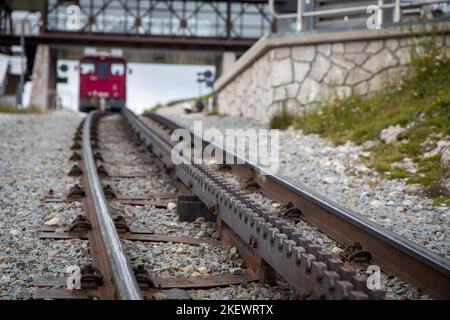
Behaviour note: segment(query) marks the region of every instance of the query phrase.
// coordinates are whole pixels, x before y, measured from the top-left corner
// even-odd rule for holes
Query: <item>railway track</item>
[[[37,279],[35,298],[52,298],[75,299],[85,298],[114,299],[154,299],[163,296],[168,299],[187,298],[186,290],[217,287],[256,281],[275,284],[277,276],[283,278],[300,298],[327,299],[382,299],[386,296],[383,290],[369,289],[366,284],[366,277],[357,272],[353,262],[348,262],[305,239],[300,232],[272,213],[266,211],[212,168],[204,165],[188,164],[174,165],[171,158],[172,144],[169,137],[172,131],[183,126],[155,114],[145,121],[127,109],[123,109],[122,114],[129,128],[153,155],[162,172],[172,176],[177,182],[177,212],[179,220],[194,221],[200,219],[217,222],[221,242],[237,248],[247,268],[238,274],[227,273],[201,277],[156,277],[140,266],[133,267],[123,243],[130,240],[216,246],[222,245],[215,240],[159,234],[131,228],[122,217],[112,212],[112,201],[135,204],[151,203],[157,205],[152,199],[118,197],[101,180],[111,175],[99,164],[103,159],[99,149],[100,140],[96,126],[104,114],[96,112],[89,115],[79,131],[73,147],[81,151],[71,157],[79,162],[80,166],[73,174],[81,174],[81,187],[73,189],[69,197],[83,201],[87,217],[80,217],[70,225],[62,236],[51,228],[43,228],[39,237],[61,239],[73,237],[88,239],[92,257],[92,266],[83,268],[80,272],[81,290],[66,290],[67,279]],[[247,164],[231,166],[232,170],[241,177],[248,179],[270,197],[284,204],[288,204],[287,210],[298,214],[301,219],[315,226],[342,245],[349,247],[357,241],[361,245],[353,255],[367,258],[389,272],[417,284],[436,298],[449,298],[449,263],[367,220],[305,189],[300,188],[276,176],[262,176],[256,167]]]
[[[224,245],[214,237],[209,237],[212,224],[201,217],[191,222],[175,223],[177,215],[168,207],[176,201],[175,188],[170,184],[171,178],[152,184],[152,180],[161,180],[165,177],[154,164],[151,154],[131,137],[127,130],[125,120],[118,115],[96,113],[88,117],[75,136],[71,159],[78,162],[71,170],[70,175],[80,175],[80,186],[75,186],[65,198],[48,196],[45,202],[61,202],[82,201],[86,215],[75,219],[71,224],[64,227],[44,225],[40,228],[39,238],[60,240],[71,239],[88,239],[93,264],[81,267],[80,290],[67,290],[69,277],[65,278],[37,277],[34,282],[36,299],[189,299],[188,290],[195,297],[207,296],[209,290],[221,291],[223,287],[246,285],[257,280],[256,276],[243,268],[243,260],[236,254],[236,248]],[[160,261],[174,253],[185,256],[182,268],[189,271],[174,271],[166,269],[178,269],[171,261],[169,268]],[[145,161],[137,161],[136,152],[130,149],[137,149]],[[123,153],[125,157],[114,159],[113,154]],[[244,297],[251,298],[252,286]],[[122,143],[131,148],[115,148]],[[270,290],[265,289],[265,294],[272,297]],[[290,293],[286,291],[282,297],[288,297]],[[195,265],[195,260],[202,260],[199,265]],[[184,201],[185,207],[193,201]],[[118,116],[120,120],[107,120]],[[186,213],[193,208],[185,208]],[[147,214],[146,210],[154,211]],[[131,191],[126,186],[132,186]]]
[[[239,176],[255,183],[262,189],[264,193],[282,203],[289,204],[301,211],[301,219],[316,227],[345,247],[351,247],[358,242],[361,251],[370,255],[370,262],[379,265],[386,271],[408,281],[416,284],[435,298],[448,299],[450,295],[450,263],[445,259],[405,239],[369,220],[355,213],[350,211],[304,187],[299,186],[281,177],[272,175],[262,175],[260,169],[245,161],[245,165],[232,165],[233,172]],[[157,114],[151,114],[148,118],[167,129],[169,133],[178,128],[188,129],[181,124]],[[293,238],[297,244],[304,244],[299,234],[292,235],[292,231],[288,226],[283,231],[283,227],[275,217],[270,218],[278,229],[285,232],[288,239]],[[190,130],[192,138],[195,134]]]

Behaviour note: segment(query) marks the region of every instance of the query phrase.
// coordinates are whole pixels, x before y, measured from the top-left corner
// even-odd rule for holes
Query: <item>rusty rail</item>
[[[261,170],[246,161],[244,165],[232,165],[233,170],[239,175],[257,182],[266,194],[283,203],[291,203],[302,212],[301,218],[312,225],[316,227],[339,243],[347,246],[359,242],[366,251],[370,252],[372,258],[371,262],[379,265],[382,269],[399,277],[405,281],[411,282],[416,284],[432,296],[439,299],[450,299],[450,265],[449,261],[382,227],[376,223],[365,218],[327,199],[303,186],[294,183],[285,178],[274,175],[261,175]],[[185,127],[177,122],[157,114],[152,114],[148,116],[154,121],[172,130]],[[288,239],[298,242],[299,235],[291,234],[289,228],[285,228],[272,217],[273,225],[284,232]],[[280,241],[283,237],[277,236]],[[190,130],[192,137],[194,133]]]
[[[231,185],[205,166],[193,164],[189,162],[178,165],[173,164],[171,158],[172,145],[166,134],[155,126],[149,125],[128,109],[123,109],[122,113],[136,134],[173,174],[194,194],[245,243],[292,286],[300,296],[328,299],[379,299],[384,297],[385,293],[381,290],[372,290],[367,287],[365,278],[357,275],[355,270],[344,266],[343,262],[302,237],[302,234],[294,232],[286,225],[278,221],[276,217],[265,212],[258,205],[243,197],[240,191]]]
[[[97,171],[97,169],[94,159],[91,144],[91,135],[92,123],[95,118],[99,116],[99,112],[92,112],[87,117],[84,123],[83,130],[82,139],[83,159],[82,163],[84,176],[83,180],[86,192],[87,204],[87,214],[91,221],[92,227],[89,238],[91,246],[94,244],[93,257],[101,267],[103,276],[107,278],[106,281],[110,281],[109,277],[111,277],[114,288],[113,296],[107,296],[127,300],[142,300],[141,292],[126,257],[118,234],[111,216],[110,212]]]

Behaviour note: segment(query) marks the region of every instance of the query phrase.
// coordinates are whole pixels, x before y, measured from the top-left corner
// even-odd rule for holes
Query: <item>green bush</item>
[[[284,130],[288,128],[288,127],[292,125],[295,119],[295,116],[289,112],[284,104],[283,105],[280,111],[273,115],[273,116],[270,121],[269,125],[271,129],[277,129]]]

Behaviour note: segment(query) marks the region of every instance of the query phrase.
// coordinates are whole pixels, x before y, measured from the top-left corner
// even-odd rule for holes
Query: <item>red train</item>
[[[108,110],[119,110],[126,106],[126,86],[127,64],[125,60],[120,57],[100,55],[86,55],[79,60],[79,111],[84,112],[88,112],[95,109]]]

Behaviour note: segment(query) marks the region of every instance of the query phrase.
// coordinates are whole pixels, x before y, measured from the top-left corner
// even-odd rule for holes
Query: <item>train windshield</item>
[[[115,75],[121,76],[124,75],[125,71],[125,65],[122,63],[112,63],[111,66],[111,72],[114,76]]]
[[[106,79],[109,75],[109,62],[99,62],[98,65],[98,77],[101,79]]]
[[[95,66],[93,62],[91,61],[82,61],[80,65],[80,70],[81,74],[85,75],[86,74],[94,74],[95,68]]]

